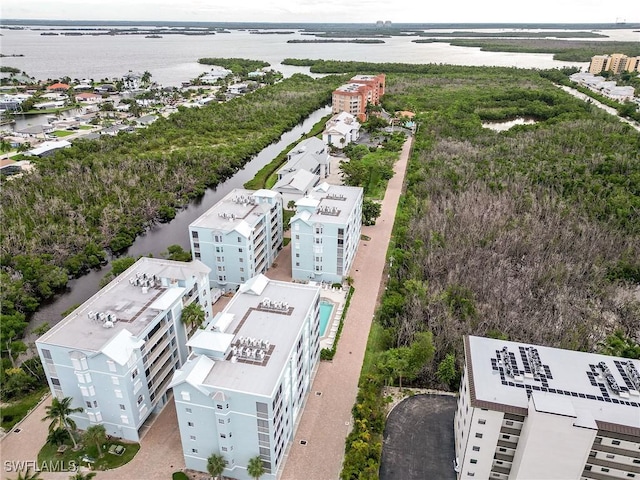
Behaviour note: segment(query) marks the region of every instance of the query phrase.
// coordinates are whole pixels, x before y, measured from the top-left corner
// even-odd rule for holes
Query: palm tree
[[[78,471],[73,475],[69,477],[69,480],[90,480],[94,478],[97,474],[96,472],[89,472],[85,473]]]
[[[191,332],[196,328],[200,327],[204,323],[205,317],[205,313],[201,306],[197,302],[193,302],[183,308],[182,313],[181,320],[183,324],[191,326]]]
[[[99,457],[103,457],[103,451],[101,446],[106,440],[106,431],[104,425],[90,425],[86,430],[83,436],[85,443],[93,443],[97,446]]]
[[[257,456],[250,459],[248,463],[247,469],[247,473],[253,478],[257,480],[265,473],[265,469],[259,456]]]
[[[44,421],[50,420],[49,430],[50,432],[58,428],[64,428],[69,434],[76,449],[78,447],[72,432],[76,429],[76,423],[70,416],[71,414],[84,411],[82,407],[73,408],[71,407],[72,397],[66,397],[61,400],[54,396],[51,405],[47,406],[45,410],[47,415],[41,420]]]
[[[226,467],[228,463],[226,459],[222,455],[218,454],[212,454],[207,460],[207,470],[210,475],[215,478],[219,478],[222,473]]]
[[[47,437],[47,443],[53,445],[62,445],[68,436],[68,432],[63,428],[57,428],[51,431],[50,431]]]
[[[14,479],[17,480],[42,480],[39,474],[39,472],[35,471],[31,473],[30,469],[32,468],[28,467],[27,468],[24,472],[25,473],[19,472],[18,471],[18,476]]]

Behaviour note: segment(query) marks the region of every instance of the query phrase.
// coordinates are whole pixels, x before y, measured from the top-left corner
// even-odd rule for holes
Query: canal
[[[313,126],[331,111],[329,106],[314,112],[305,120],[291,130],[283,134],[278,141],[266,147],[256,155],[240,170],[233,176],[213,188],[208,189],[203,196],[190,202],[186,208],[178,212],[172,222],[155,224],[144,234],[136,238],[133,244],[124,254],[132,257],[147,256],[161,257],[170,245],[177,244],[189,251],[188,226],[234,188],[242,188],[245,182],[253,178],[260,169],[271,161],[290,144],[311,130]],[[65,292],[56,296],[52,301],[43,304],[30,320],[29,331],[45,323],[52,326],[62,320],[62,313],[71,307],[84,302],[99,290],[99,282],[110,269],[110,264],[99,270],[94,270],[79,278],[70,281]],[[29,335],[27,341],[35,340],[34,335]]]

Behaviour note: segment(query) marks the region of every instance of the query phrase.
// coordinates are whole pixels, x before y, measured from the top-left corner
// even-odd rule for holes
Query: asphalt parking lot
[[[396,406],[389,416],[385,427],[380,475],[380,480],[455,480],[456,476],[453,468],[454,454],[454,435],[453,424],[457,398],[453,396],[421,394],[406,399]]]

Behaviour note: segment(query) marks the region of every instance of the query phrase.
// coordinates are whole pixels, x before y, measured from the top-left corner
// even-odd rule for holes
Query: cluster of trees
[[[640,135],[629,126],[557,89],[546,77],[548,72],[496,69],[447,67],[448,73],[389,75],[383,104],[386,110],[411,110],[417,112],[418,129],[406,179],[406,193],[399,205],[389,257],[389,280],[371,332],[354,419],[360,411],[366,412],[366,428],[360,422],[348,440],[342,479],[376,478],[361,472],[373,471],[379,460],[382,427],[374,421],[385,402],[376,400],[386,383],[456,389],[463,356],[463,336],[471,334],[581,350],[636,356],[640,353],[636,333],[640,304],[635,295],[640,269],[640,167],[636,160],[640,145]],[[483,127],[483,122],[522,117],[534,118],[537,124],[517,126],[500,133]],[[425,334],[431,339],[428,360],[414,369],[411,352],[417,343],[425,342]]]
[[[214,479],[218,480],[222,478],[221,476],[228,463],[224,456],[217,454],[212,454],[207,460],[207,471]],[[263,476],[267,472],[259,455],[249,459],[247,466],[247,474],[256,480]]]

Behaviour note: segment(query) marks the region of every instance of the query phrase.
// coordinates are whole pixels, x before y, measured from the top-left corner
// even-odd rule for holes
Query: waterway
[[[68,76],[73,79],[100,79],[123,75],[129,71],[150,71],[153,80],[164,86],[179,86],[182,82],[192,79],[211,68],[196,62],[201,57],[236,57],[262,60],[270,63],[272,67],[287,76],[297,72],[309,73],[308,68],[282,65],[284,58],[334,59],[373,62],[400,62],[417,64],[430,63],[481,66],[503,66],[540,69],[573,66],[586,67],[585,63],[555,61],[552,54],[531,54],[508,52],[482,52],[479,48],[459,47],[439,42],[418,44],[411,41],[417,38],[409,36],[386,38],[383,44],[324,43],[286,43],[292,39],[311,39],[298,31],[280,35],[259,35],[237,30],[205,36],[167,35],[162,38],[146,38],[140,35],[91,36],[43,36],[39,30],[3,30],[2,31],[2,54],[24,56],[3,58],[3,65],[15,67],[40,80],[53,79]],[[597,40],[604,42],[610,40],[639,41],[640,35],[636,31],[623,29],[601,31],[609,37]]]
[[[314,125],[330,112],[330,107],[325,107],[314,112],[300,124],[282,135],[278,141],[266,147],[256,155],[239,171],[235,175],[213,188],[208,189],[202,197],[193,201],[184,209],[178,212],[175,218],[168,223],[154,225],[144,234],[138,237],[125,254],[133,257],[153,255],[160,258],[170,244],[180,244],[185,250],[189,250],[188,226],[234,188],[242,188],[245,182],[253,178],[257,172],[290,144],[312,129]],[[54,300],[41,306],[30,322],[29,331],[46,322],[52,327],[62,319],[62,313],[73,306],[84,302],[98,291],[100,281],[110,269],[108,265],[100,270],[94,270],[80,278],[70,281],[66,292],[56,296]]]

